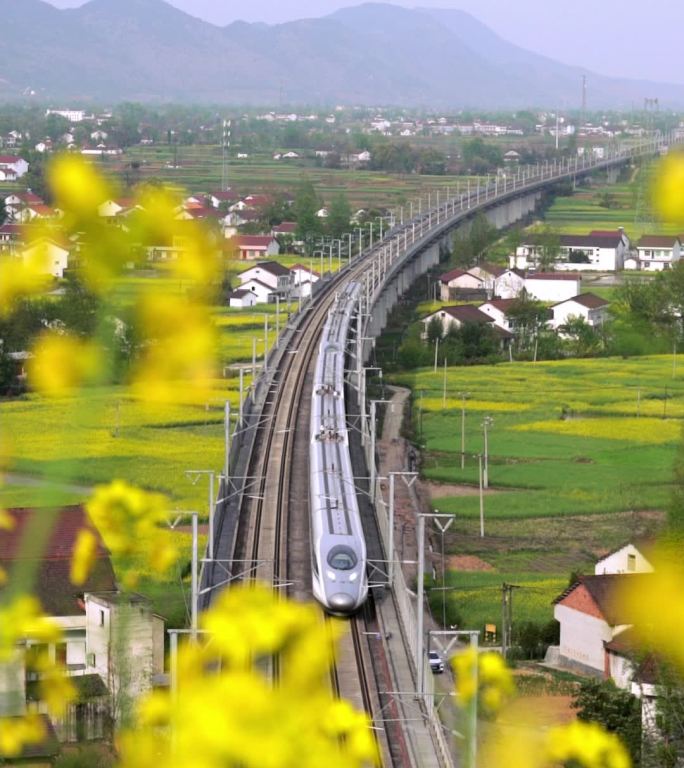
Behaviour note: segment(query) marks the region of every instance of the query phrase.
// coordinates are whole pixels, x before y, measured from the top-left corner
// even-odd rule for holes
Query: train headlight
[[[355,572],[350,575],[349,580],[350,582],[354,582],[358,577],[358,573]]]
[[[333,581],[336,581],[336,576],[334,572],[328,570],[327,572],[326,570],[326,574],[329,579]]]

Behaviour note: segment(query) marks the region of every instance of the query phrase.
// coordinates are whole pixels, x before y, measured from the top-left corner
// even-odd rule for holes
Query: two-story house
[[[665,235],[643,235],[637,243],[637,268],[646,271],[662,271],[671,268],[680,261],[682,244],[679,236]]]

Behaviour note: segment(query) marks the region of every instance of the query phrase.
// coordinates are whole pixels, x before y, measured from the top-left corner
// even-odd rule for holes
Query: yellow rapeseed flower
[[[661,160],[653,181],[653,197],[656,210],[661,218],[666,222],[677,223],[684,223],[684,154],[680,152],[672,152]]]
[[[112,190],[103,177],[92,164],[78,156],[62,154],[55,157],[48,167],[47,178],[54,195],[56,206],[64,212],[67,219],[73,217],[77,220],[90,219],[98,217],[98,207],[111,196]]]
[[[16,522],[14,518],[6,509],[0,508],[0,530],[12,531],[16,527]]]
[[[134,393],[142,399],[166,402],[177,400],[180,388],[187,397],[188,389],[195,394],[209,396],[215,372],[215,330],[206,307],[188,301],[180,297],[153,294],[142,297],[139,308],[140,324],[147,339],[147,344],[134,377]]]
[[[175,562],[179,552],[173,545],[170,533],[165,527],[169,517],[168,500],[161,494],[147,492],[120,480],[116,480],[109,485],[97,486],[92,497],[87,504],[88,514],[112,553],[125,559],[145,558],[155,573],[161,575]],[[129,587],[133,587],[138,580],[134,562],[129,566],[123,566],[122,580]]]
[[[49,332],[39,338],[34,348],[34,357],[30,360],[28,370],[29,380],[35,390],[47,396],[56,397],[72,395],[75,390],[86,384],[95,382],[101,374],[103,362],[100,349],[93,342],[87,342],[70,336]]]
[[[549,760],[555,763],[571,763],[579,768],[630,768],[631,762],[627,750],[615,734],[607,732],[595,723],[589,723],[577,720],[566,725],[553,728],[548,732],[546,742],[546,752]]]
[[[513,693],[515,688],[512,676],[503,658],[499,654],[492,652],[477,653],[473,646],[455,655],[451,662],[455,677],[456,692],[460,706],[468,706],[477,691],[479,705],[486,712],[491,714],[496,713]]]
[[[83,585],[87,579],[94,563],[97,551],[97,538],[91,530],[86,528],[79,530],[72,554],[70,570],[70,579],[73,584],[77,586]]]
[[[0,717],[0,759],[12,758],[20,755],[25,746],[38,743],[45,738],[46,734],[43,720],[37,714],[31,713],[20,717],[6,718]]]
[[[40,643],[50,643],[58,642],[62,635],[60,627],[54,620],[43,615],[39,601],[34,597],[27,595],[20,595],[4,606],[0,608],[0,662],[9,660],[14,653],[16,644],[20,641],[28,638]]]
[[[18,299],[28,296],[43,289],[47,283],[48,276],[33,259],[27,261],[13,257],[0,257],[0,317],[12,311]]]

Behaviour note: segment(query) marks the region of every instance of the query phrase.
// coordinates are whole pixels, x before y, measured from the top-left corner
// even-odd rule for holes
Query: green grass
[[[392,377],[392,381],[413,388],[413,416],[419,442],[424,444],[422,474],[429,481],[444,484],[470,485],[474,490],[469,496],[443,489],[431,505],[441,513],[453,513],[455,522],[446,539],[451,553],[477,557],[493,571],[448,573],[456,589],[452,597],[468,628],[477,628],[492,615],[498,616],[501,581],[525,584],[530,577],[545,583],[516,592],[515,620],[546,621],[552,617],[551,599],[563,588],[572,569],[593,572],[593,563],[603,553],[633,536],[652,535],[660,528],[671,492],[672,466],[684,423],[684,375],[672,377],[672,356],[652,356],[643,358],[574,360],[450,368],[447,372],[445,410],[442,406],[443,373],[425,369]],[[478,455],[483,452],[483,417],[494,417],[489,430],[489,476],[491,492],[485,496],[485,538],[479,537]],[[466,465],[462,470],[460,463],[461,395],[466,391]]]

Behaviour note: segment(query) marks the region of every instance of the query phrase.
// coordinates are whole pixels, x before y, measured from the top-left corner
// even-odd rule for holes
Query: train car
[[[350,457],[344,395],[344,375],[348,334],[358,296],[358,286],[352,284],[339,295],[330,313],[322,334],[314,377],[310,429],[310,500],[313,594],[329,613],[337,615],[351,615],[364,603],[368,594],[366,547],[360,517]]]

